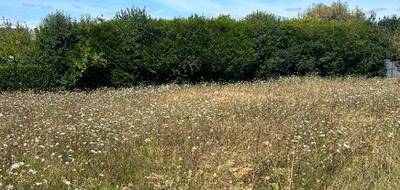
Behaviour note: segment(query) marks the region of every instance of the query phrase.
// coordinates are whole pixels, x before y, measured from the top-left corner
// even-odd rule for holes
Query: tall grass
[[[39,93],[0,93],[0,189],[194,189],[400,189],[400,89],[400,82],[392,80],[347,78],[343,79],[287,78],[274,81],[222,85],[216,84],[145,87],[117,90],[98,90],[93,92]]]

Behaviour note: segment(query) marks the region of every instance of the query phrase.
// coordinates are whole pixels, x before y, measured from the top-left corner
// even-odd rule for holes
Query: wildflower
[[[30,170],[28,172],[34,175],[38,172],[32,169],[28,169]]]
[[[6,190],[13,190],[14,188],[14,186],[10,184],[6,186]]]
[[[65,185],[70,186],[71,184],[71,182],[64,178],[62,178],[62,181]]]
[[[11,165],[12,166],[8,169],[8,173],[11,173],[15,170],[19,168],[25,164],[22,162],[18,162],[20,163],[15,163]]]

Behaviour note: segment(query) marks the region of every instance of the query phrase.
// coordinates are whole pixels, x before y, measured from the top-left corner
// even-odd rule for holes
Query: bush
[[[225,81],[237,81],[269,78],[294,75],[342,76],[346,75],[383,76],[386,71],[382,60],[399,57],[400,32],[397,17],[386,18],[378,23],[362,14],[359,9],[352,11],[344,4],[337,3],[330,6],[316,5],[303,17],[295,19],[286,19],[261,12],[256,12],[247,16],[241,20],[236,20],[226,16],[211,18],[194,15],[188,18],[162,19],[152,19],[144,9],[128,9],[118,12],[114,18],[109,20],[84,18],[78,21],[59,11],[46,17],[36,31],[36,39],[33,45],[24,45],[28,51],[13,43],[14,38],[9,38],[7,48],[0,46],[0,62],[19,64],[19,57],[32,55],[33,60],[22,61],[46,66],[50,73],[54,73],[63,89],[94,89],[100,87],[128,87],[140,84],[154,84],[174,82]],[[17,59],[11,57],[4,59],[10,52],[15,52],[18,48],[22,49]],[[21,36],[27,36],[26,30],[21,29]]]
[[[49,15],[45,18],[43,20],[39,27],[36,31],[36,39],[34,49],[34,59],[33,61],[37,64],[45,64],[50,66],[54,68],[58,74],[63,75],[69,68],[70,59],[68,61],[68,54],[71,49],[78,41],[77,35],[74,30],[76,24],[71,17],[62,12],[58,11],[57,12]]]
[[[383,76],[385,70],[383,60],[388,57],[389,42],[385,35],[381,34],[379,29],[370,25],[360,23],[346,22],[315,20],[289,20],[280,23],[274,26],[266,26],[260,29],[258,41],[259,46],[257,51],[258,57],[257,61],[260,65],[257,73],[259,78],[267,78],[276,76],[299,75],[316,74],[322,76],[337,76],[352,75],[375,76]]]
[[[40,65],[32,65],[10,64],[4,64],[0,66],[0,91],[26,90],[53,90],[59,88],[59,78],[52,68],[48,66]]]
[[[27,27],[17,24],[15,26],[10,23],[4,23],[0,25],[0,64],[8,64],[6,63],[12,64],[23,63],[27,62],[32,49],[32,36],[31,32]]]

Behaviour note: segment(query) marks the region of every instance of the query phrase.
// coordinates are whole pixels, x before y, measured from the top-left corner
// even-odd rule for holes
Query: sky
[[[217,16],[221,14],[228,14],[235,18],[241,18],[250,13],[257,10],[275,14],[280,16],[289,17],[296,17],[301,12],[303,12],[314,3],[321,3],[330,4],[334,0],[0,0],[0,17],[4,17],[10,19],[14,22],[18,21],[26,24],[30,27],[36,27],[46,15],[57,10],[62,10],[76,19],[83,15],[90,15],[94,17],[101,16],[108,18],[112,18],[116,12],[122,9],[130,7],[136,7],[145,8],[152,17],[161,18],[187,17],[194,13],[210,17]],[[366,11],[375,11],[379,17],[395,14],[400,14],[400,0],[353,0],[343,1],[341,2],[347,2],[351,8],[359,7]]]

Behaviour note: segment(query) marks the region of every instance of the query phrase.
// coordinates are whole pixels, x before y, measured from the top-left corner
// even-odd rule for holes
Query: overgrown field
[[[0,189],[400,189],[400,84],[397,80],[347,78],[343,79],[289,78],[275,81],[233,84],[173,85],[115,90],[99,90],[92,92],[47,93],[19,92],[0,94]]]

